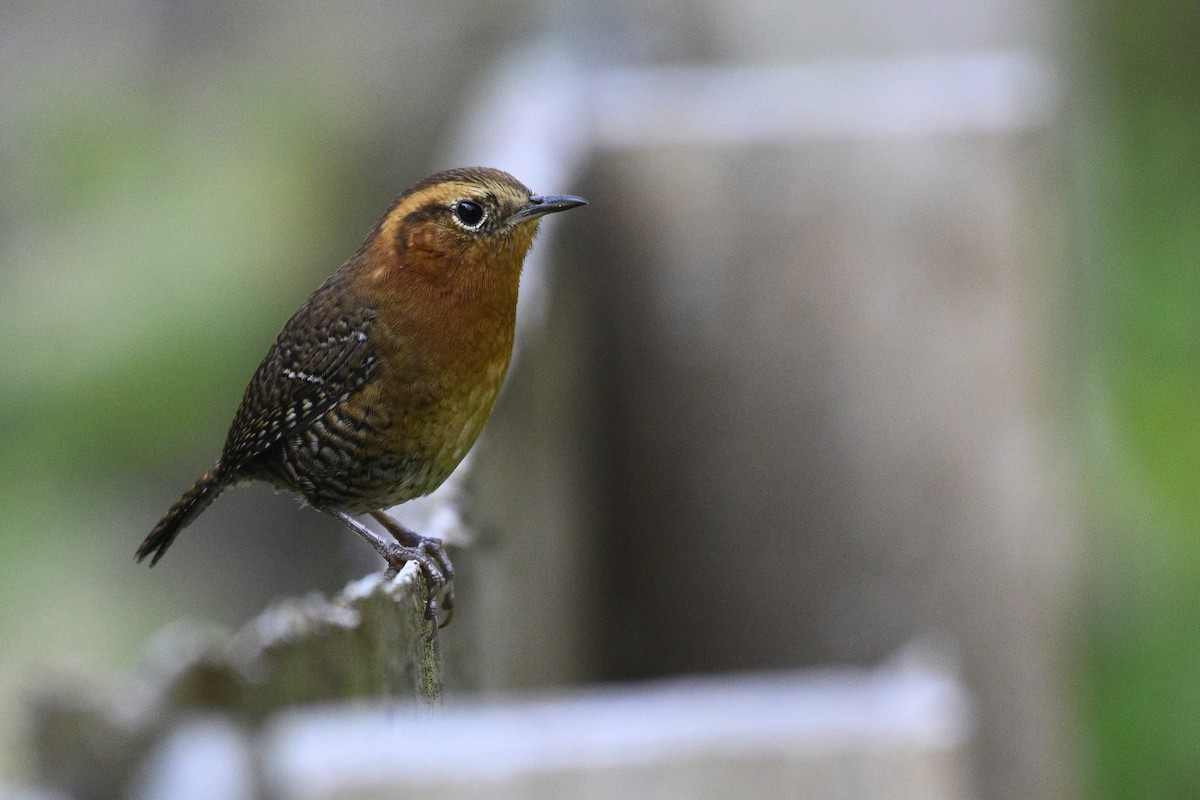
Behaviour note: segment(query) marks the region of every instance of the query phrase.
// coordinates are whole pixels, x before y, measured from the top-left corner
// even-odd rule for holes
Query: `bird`
[[[257,480],[294,494],[305,504],[338,520],[371,545],[385,561],[389,578],[410,560],[417,563],[426,585],[425,615],[435,633],[453,614],[453,567],[441,540],[410,530],[385,513],[389,508],[434,491],[452,473],[476,441],[490,416],[511,362],[521,268],[543,217],[588,204],[581,196],[536,194],[511,175],[495,168],[467,167],[435,173],[399,194],[354,254],[289,317],[252,377],[237,408],[218,460],[174,503],[136,550],[135,561],[156,564],[182,531],[226,489]],[[369,515],[391,536],[390,541],[356,518]],[[446,620],[438,622],[438,601]]]

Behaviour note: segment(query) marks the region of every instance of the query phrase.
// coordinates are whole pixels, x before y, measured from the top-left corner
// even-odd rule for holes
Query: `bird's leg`
[[[452,571],[448,576],[443,570],[444,555],[441,551],[441,541],[425,539],[414,534],[414,545],[399,541],[390,542],[364,525],[343,509],[335,507],[321,507],[320,510],[339,520],[370,544],[388,563],[387,577],[392,577],[409,561],[414,561],[419,565],[427,583],[428,593],[425,612],[426,620],[437,623],[437,597],[447,590]],[[436,548],[430,544],[436,542]]]
[[[389,532],[400,544],[417,550],[435,559],[446,582],[441,586],[441,602],[443,610],[447,612],[446,618],[438,627],[444,627],[448,625],[453,616],[454,603],[453,582],[455,574],[453,566],[446,554],[442,540],[434,537],[425,537],[406,527],[381,511],[370,512],[370,516]],[[435,587],[431,582],[430,587],[431,597],[435,596]]]

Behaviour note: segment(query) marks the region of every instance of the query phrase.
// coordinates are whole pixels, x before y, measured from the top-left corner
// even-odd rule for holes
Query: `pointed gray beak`
[[[554,213],[585,205],[587,201],[577,196],[561,195],[531,195],[527,204],[513,214],[510,218],[513,222],[525,221],[537,218],[547,214]]]

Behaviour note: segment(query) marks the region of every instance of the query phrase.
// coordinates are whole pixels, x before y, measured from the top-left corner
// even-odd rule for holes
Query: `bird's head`
[[[406,284],[423,281],[446,292],[475,295],[484,292],[516,292],[521,267],[543,216],[586,204],[582,198],[564,195],[537,195],[508,173],[496,169],[476,167],[451,170],[431,175],[399,196],[378,224],[359,253],[366,256],[375,280]]]

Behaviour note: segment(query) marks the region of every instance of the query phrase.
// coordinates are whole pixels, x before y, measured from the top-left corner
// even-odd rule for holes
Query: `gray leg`
[[[439,627],[445,627],[453,617],[454,601],[453,582],[455,575],[453,566],[446,554],[442,540],[432,537],[426,537],[409,529],[381,511],[370,512],[370,516],[389,532],[400,544],[423,552],[436,561],[445,580],[440,598],[443,610],[447,612],[445,620],[440,623]],[[434,585],[430,584],[431,592]]]
[[[371,545],[388,564],[387,576],[392,578],[407,561],[415,561],[419,566],[427,584],[428,596],[425,613],[426,619],[437,623],[437,597],[446,591],[449,580],[442,568],[442,559],[430,553],[433,549],[440,551],[441,544],[436,540],[425,540],[417,537],[420,541],[413,546],[398,542],[390,542],[364,525],[343,509],[335,507],[321,507],[321,511],[339,520]],[[430,542],[437,542],[436,548],[430,546]]]

